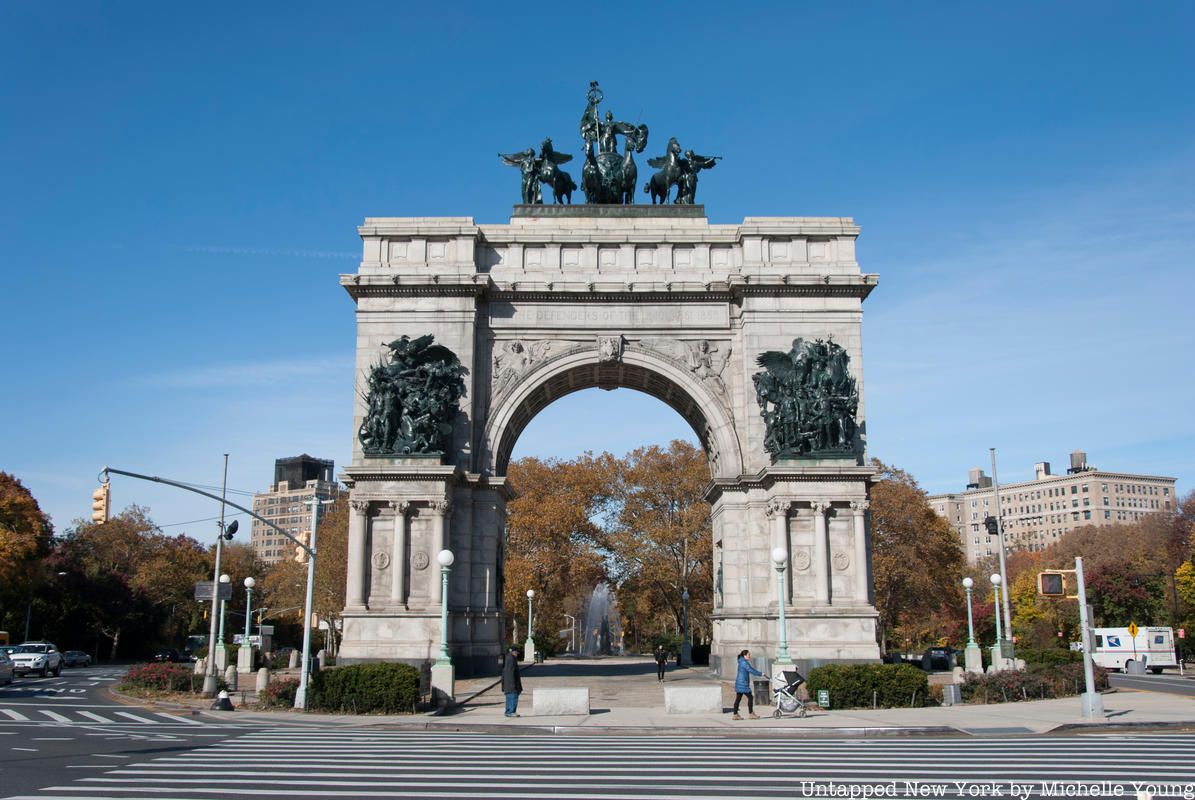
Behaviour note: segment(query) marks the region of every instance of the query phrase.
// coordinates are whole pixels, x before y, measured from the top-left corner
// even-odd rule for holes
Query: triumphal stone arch
[[[503,643],[502,559],[508,489],[504,477],[518,435],[538,412],[557,398],[588,387],[636,389],[660,398],[689,422],[709,457],[715,578],[713,659],[724,673],[744,647],[765,659],[776,656],[780,596],[785,603],[788,643],[799,662],[853,661],[878,659],[870,576],[867,505],[872,469],[864,465],[863,365],[860,334],[862,303],[876,284],[876,276],[862,273],[854,255],[859,228],[849,218],[748,218],[740,224],[710,224],[696,204],[648,206],[517,205],[508,224],[476,224],[472,218],[368,218],[359,229],[365,252],[358,272],[340,280],[357,305],[357,401],[352,465],[343,472],[351,497],[347,599],[341,661],[388,660],[428,662],[440,651],[441,580],[436,554],[447,547],[456,555],[448,586],[449,650],[461,672],[493,671]],[[385,416],[370,406],[387,371],[412,376],[407,385],[420,389],[446,373],[452,414],[441,428],[403,419],[388,436],[369,427]],[[778,545],[789,553],[782,590],[770,554]],[[617,418],[577,420],[597,431],[620,424]],[[438,435],[441,454],[421,452],[423,439]],[[785,382],[827,391],[782,391]],[[837,416],[816,411],[836,404],[849,406]]]

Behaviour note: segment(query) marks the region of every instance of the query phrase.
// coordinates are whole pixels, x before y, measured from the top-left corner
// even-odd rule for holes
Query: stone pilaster
[[[869,506],[868,500],[862,501],[852,501],[850,505],[853,512],[853,535],[855,570],[854,601],[859,605],[867,605],[869,601],[869,588],[868,553],[865,520],[865,513]]]
[[[350,504],[347,551],[346,598],[346,608],[353,610],[363,610],[365,593],[364,585],[365,561],[368,557],[365,551],[365,531],[369,506],[368,501],[352,500]]]
[[[830,575],[828,567],[828,534],[826,520],[826,514],[832,505],[826,501],[815,501],[810,504],[814,514],[815,527],[814,532],[814,560],[815,604],[819,607],[829,606],[830,601]]]
[[[447,515],[450,513],[451,507],[447,501],[432,501],[429,506],[433,513],[432,551],[429,555],[432,563],[438,566],[434,569],[427,570],[432,582],[430,595],[434,603],[438,605],[442,602],[442,583],[440,579],[437,558],[440,551],[444,549],[446,540],[445,535]]]
[[[768,502],[766,513],[771,522],[771,550],[781,546],[788,554],[785,575],[784,595],[787,604],[791,605],[793,601],[792,556],[788,540],[788,515],[792,501],[774,498]],[[771,559],[770,551],[767,556],[768,571],[769,575],[775,566]]]
[[[390,506],[395,512],[393,540],[391,558],[391,605],[398,607],[406,607],[406,588],[405,579],[406,575],[408,526],[407,513],[410,507],[410,503],[405,501],[390,501]]]

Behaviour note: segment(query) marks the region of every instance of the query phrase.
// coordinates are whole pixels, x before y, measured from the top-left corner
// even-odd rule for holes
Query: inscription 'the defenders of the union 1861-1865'
[[[645,306],[633,305],[583,308],[572,306],[553,306],[528,308],[515,308],[510,316],[514,322],[523,314],[534,314],[534,321],[539,324],[650,327],[674,325],[700,327],[726,327],[729,323],[728,312],[725,307],[679,306]]]

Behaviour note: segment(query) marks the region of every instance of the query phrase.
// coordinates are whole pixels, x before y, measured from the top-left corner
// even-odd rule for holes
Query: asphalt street
[[[753,739],[726,734],[680,735],[661,730],[652,735],[550,736],[536,732],[480,733],[370,729],[367,718],[351,727],[330,724],[314,716],[264,720],[119,704],[106,693],[124,668],[94,667],[65,670],[60,678],[25,678],[0,689],[0,797],[48,800],[78,798],[156,798],[218,800],[241,797],[484,798],[690,798],[823,797],[1195,797],[1195,735],[1187,733],[1079,733],[1071,735]],[[1115,676],[1115,680],[1145,681],[1154,691],[1185,691],[1194,680],[1169,675]]]
[[[1117,673],[1109,673],[1109,679],[1110,685],[1120,688],[1169,693],[1190,696],[1195,696],[1195,679],[1181,675],[1176,671],[1167,671],[1157,675],[1150,673],[1143,675],[1129,675]]]

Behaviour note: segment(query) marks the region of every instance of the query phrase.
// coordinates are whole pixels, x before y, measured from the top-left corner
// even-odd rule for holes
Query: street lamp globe
[[[787,562],[788,554],[785,548],[778,546],[771,551],[771,557],[774,563],[778,568],[783,566]]]
[[[228,584],[232,581],[228,574],[222,574],[219,579],[220,584]]]
[[[244,579],[244,585],[247,589],[251,590],[255,586],[256,582],[254,578],[251,576]]]
[[[535,595],[535,590],[533,589],[528,589],[526,593],[526,596],[530,599],[534,597]]]
[[[990,576],[990,580],[993,586],[999,586],[1002,581],[1001,577],[999,573],[994,573]]]
[[[973,579],[969,577],[965,577],[962,582],[964,588],[969,590],[973,587],[974,583]]]
[[[454,555],[450,550],[444,549],[437,554],[437,562],[443,567],[451,567],[455,559]]]

